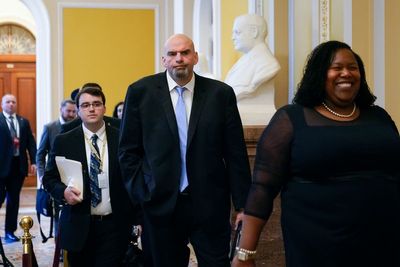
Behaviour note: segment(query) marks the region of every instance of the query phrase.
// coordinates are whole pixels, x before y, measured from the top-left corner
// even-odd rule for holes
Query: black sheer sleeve
[[[272,212],[273,202],[274,198],[278,195],[290,172],[290,161],[291,145],[293,134],[293,125],[285,109],[281,109],[277,111],[264,131],[258,143],[254,168],[252,184],[249,193],[245,209],[245,214],[250,215],[267,220]]]

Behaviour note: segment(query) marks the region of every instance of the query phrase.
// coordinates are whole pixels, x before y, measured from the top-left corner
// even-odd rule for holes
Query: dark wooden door
[[[35,138],[37,141],[36,134],[36,57],[33,55],[0,55],[0,95],[2,96],[7,93],[10,93],[16,96],[17,100],[17,114],[21,115],[29,120]],[[27,178],[25,180],[24,186],[36,186],[36,173],[29,173]]]

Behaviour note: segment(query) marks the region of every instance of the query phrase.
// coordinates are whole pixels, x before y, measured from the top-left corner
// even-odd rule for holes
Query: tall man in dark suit
[[[242,126],[233,89],[224,83],[193,74],[193,66],[199,61],[193,43],[186,35],[178,34],[169,38],[165,45],[165,52],[162,59],[167,71],[141,79],[129,86],[125,102],[125,110],[122,121],[120,144],[120,161],[124,180],[132,199],[136,199],[141,202],[144,214],[144,222],[143,233],[148,241],[154,266],[159,267],[187,267],[189,255],[188,242],[194,247],[199,266],[216,267],[224,267],[229,266],[228,254],[231,229],[230,221],[231,199],[236,210],[240,211],[244,206],[251,179]],[[239,219],[243,214],[239,213]]]
[[[76,98],[76,103],[78,107],[78,114],[83,123],[76,128],[66,133],[57,135],[43,179],[43,185],[56,201],[66,202],[62,209],[59,223],[60,231],[60,246],[68,251],[68,261],[71,266],[120,266],[124,253],[126,252],[134,211],[123,183],[121,176],[117,152],[118,146],[119,130],[105,124],[103,118],[106,109],[105,104],[105,97],[102,91],[96,88],[85,88],[79,92]],[[63,184],[55,160],[55,156],[62,156],[69,159],[81,162],[83,179],[83,193],[72,185]]]
[[[23,184],[24,179],[28,173],[28,162],[27,153],[28,151],[31,164],[30,168],[32,173],[36,171],[35,159],[36,151],[36,144],[31,129],[30,125],[28,120],[16,114],[17,106],[17,101],[15,95],[7,94],[2,97],[2,113],[0,113],[0,204],[0,208],[7,196],[5,230],[5,242],[14,242],[20,239],[13,234],[17,227],[17,220],[18,216],[20,192]]]
[[[56,120],[44,125],[43,133],[42,134],[37,152],[36,157],[38,177],[42,181],[46,164],[46,157],[50,152],[53,146],[54,141],[56,136],[61,132],[61,126],[66,123],[72,120],[76,117],[76,112],[77,108],[73,100],[68,99],[61,102],[60,111],[60,117]],[[55,238],[58,234],[58,228],[59,214],[60,210],[59,203],[54,203],[54,228]]]

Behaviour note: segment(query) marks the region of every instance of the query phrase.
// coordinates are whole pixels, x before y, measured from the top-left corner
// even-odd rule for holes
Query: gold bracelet
[[[244,249],[245,248],[236,247],[236,250],[239,251],[252,255],[257,253],[257,250],[253,250],[255,251]]]
[[[254,259],[257,251],[255,250],[253,251],[245,249],[238,247],[236,247],[236,254],[239,261],[246,261],[252,259]]]

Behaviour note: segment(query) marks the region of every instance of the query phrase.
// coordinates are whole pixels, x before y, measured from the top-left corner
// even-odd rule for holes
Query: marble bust
[[[267,24],[264,18],[261,16],[253,14],[245,14],[236,18],[233,26],[232,39],[236,50],[244,53],[229,71],[225,79],[226,83],[233,87],[239,103],[242,99],[250,97],[258,90],[261,85],[273,79],[280,69],[280,65],[275,57],[274,57],[266,43],[267,31]]]

